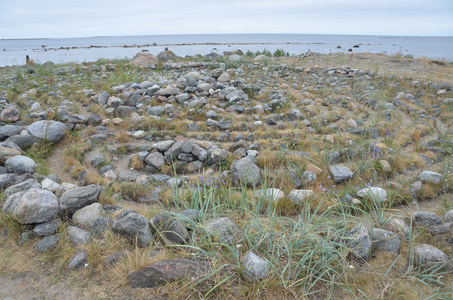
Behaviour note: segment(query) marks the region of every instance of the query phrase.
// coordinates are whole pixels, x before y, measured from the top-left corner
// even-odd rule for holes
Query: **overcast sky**
[[[281,33],[326,34],[382,35],[436,36],[453,36],[453,0],[271,0],[231,0],[227,1],[205,0],[169,0],[165,1],[159,0],[62,0],[48,1],[26,0],[0,0],[0,39],[11,38],[41,38],[141,35],[193,34],[239,33]]]

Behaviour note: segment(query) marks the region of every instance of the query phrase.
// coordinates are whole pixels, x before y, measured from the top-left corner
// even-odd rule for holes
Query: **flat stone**
[[[112,231],[128,238],[131,242],[135,243],[136,242],[139,247],[146,247],[150,245],[153,238],[153,235],[150,228],[150,223],[148,219],[132,210],[126,209],[117,216],[112,225]]]
[[[442,175],[438,173],[429,171],[424,171],[420,173],[418,177],[422,182],[426,183],[430,183],[439,184],[442,180]]]
[[[45,140],[49,142],[56,142],[61,139],[64,135],[66,131],[66,125],[60,122],[45,120],[47,121],[39,121],[35,122],[29,126],[28,125],[27,131],[32,135],[40,139]]]
[[[26,156],[18,155],[13,157],[6,160],[5,165],[6,168],[9,172],[18,174],[19,175],[26,173],[34,174],[35,170],[36,170],[37,166],[34,160]]]
[[[66,230],[66,234],[70,242],[76,245],[76,246],[80,246],[85,244],[89,242],[91,238],[91,234],[90,232],[75,226],[69,226]]]
[[[76,252],[70,260],[68,264],[68,269],[71,270],[80,269],[84,268],[87,262],[89,253],[87,250],[83,250],[81,249]]]
[[[54,219],[46,222],[45,223],[41,223],[35,226],[36,227],[32,230],[38,235],[36,236],[43,237],[48,236],[57,233],[58,229],[62,222],[58,219]]]
[[[346,237],[348,237],[346,243],[353,253],[357,258],[362,259],[366,261],[369,259],[371,248],[372,243],[368,231],[364,225],[358,225],[349,232],[347,233]]]
[[[84,207],[78,210],[74,213],[72,218],[75,223],[87,228],[92,228],[96,219],[103,216],[105,213],[103,208],[101,204],[99,203],[94,203],[92,204]]]
[[[101,189],[99,185],[94,184],[83,187],[80,187],[71,189],[64,192],[60,199],[60,208],[63,214],[67,215],[68,217],[78,210],[93,203],[97,202]]]
[[[373,201],[382,202],[387,200],[387,194],[385,190],[379,187],[367,187],[369,188],[362,189],[357,192],[357,195],[362,198],[371,198]]]
[[[129,282],[133,288],[151,288],[166,284],[168,282],[184,279],[191,279],[196,280],[207,274],[211,271],[211,265],[209,261],[205,259],[197,258],[190,259],[188,258],[181,258],[177,259],[172,259],[159,261],[148,266],[141,270],[135,271],[129,274],[128,277]]]
[[[255,165],[253,161],[246,157],[239,160],[233,162],[230,169],[231,173],[231,177],[233,184],[238,185],[245,184],[251,187],[261,184],[262,180],[262,176],[261,169]]]
[[[443,222],[443,220],[437,215],[433,213],[429,212],[421,211],[419,211],[414,213],[415,224],[419,226],[423,226],[434,234],[443,234],[449,232],[450,230],[449,226]]]
[[[432,267],[438,267],[447,266],[449,262],[448,256],[441,250],[431,245],[427,244],[419,244],[414,247],[414,259],[416,264],[421,266]]]

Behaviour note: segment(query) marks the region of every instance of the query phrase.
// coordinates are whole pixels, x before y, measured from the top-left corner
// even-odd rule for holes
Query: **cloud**
[[[261,1],[255,0],[232,0],[225,2],[208,0],[194,1],[171,0],[165,1],[128,1],[110,0],[49,1],[15,0],[6,4],[4,0],[0,0],[0,10],[2,14],[0,21],[0,38],[74,37],[109,35],[207,34],[212,33],[285,33],[325,34],[434,35],[453,35],[453,0],[367,0],[304,0]]]

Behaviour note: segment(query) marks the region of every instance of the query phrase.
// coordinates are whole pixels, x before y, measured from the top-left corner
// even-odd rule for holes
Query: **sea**
[[[155,55],[167,48],[179,56],[205,55],[214,52],[222,55],[224,51],[242,50],[245,54],[248,50],[254,52],[266,50],[272,52],[278,49],[282,49],[290,55],[299,55],[311,51],[325,54],[332,53],[382,53],[390,55],[400,55],[418,58],[425,57],[429,59],[453,62],[453,37],[391,36],[343,35],[282,34],[204,34],[202,35],[153,35],[131,36],[106,36],[70,38],[14,39],[0,39],[0,67],[25,64],[26,55],[38,63],[49,61],[56,63],[83,62],[92,62],[101,58],[116,59],[132,58],[136,53],[144,50]]]

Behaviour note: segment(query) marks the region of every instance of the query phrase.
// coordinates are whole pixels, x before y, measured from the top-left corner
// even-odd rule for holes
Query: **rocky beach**
[[[360,53],[319,54],[311,51],[293,56],[280,49],[273,52],[234,51],[179,57],[168,49],[155,56],[143,50],[130,59],[61,64],[28,62],[25,66],[0,67],[0,298],[9,299],[384,299],[451,299],[453,295],[453,157],[453,66],[452,62],[407,56]]]

